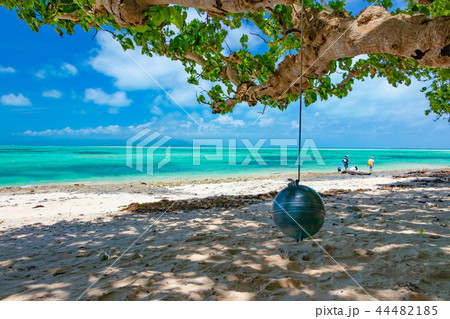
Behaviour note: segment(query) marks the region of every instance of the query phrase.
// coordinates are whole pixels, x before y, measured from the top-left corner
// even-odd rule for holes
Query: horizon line
[[[430,148],[422,147],[382,147],[374,148],[352,147],[341,147],[331,146],[319,147],[318,145],[317,149],[336,150],[435,150],[450,151],[450,148],[438,148],[434,147]],[[11,144],[9,145],[0,145],[0,147],[94,147],[117,148],[125,148],[130,146],[122,145],[20,145]],[[270,147],[251,148],[243,147],[235,147],[235,149],[278,149],[281,147],[272,146]],[[175,148],[192,148],[192,146],[178,146],[168,145],[168,147]],[[216,149],[216,147],[208,146],[202,147],[200,148],[204,149]],[[294,146],[288,146],[287,149],[298,149],[298,144],[297,146],[293,145]],[[222,148],[228,148],[228,145],[223,145]],[[150,147],[143,147],[146,148],[152,148]]]

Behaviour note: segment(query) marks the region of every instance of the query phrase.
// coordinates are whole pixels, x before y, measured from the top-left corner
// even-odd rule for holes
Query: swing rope
[[[302,122],[302,99],[303,91],[302,87],[303,79],[303,50],[304,46],[303,37],[303,31],[304,9],[304,0],[302,0],[301,3],[301,37],[301,41],[300,62],[300,93],[299,114],[299,129],[298,162],[298,176],[296,185],[297,184],[298,185],[300,181],[301,171],[301,144]]]

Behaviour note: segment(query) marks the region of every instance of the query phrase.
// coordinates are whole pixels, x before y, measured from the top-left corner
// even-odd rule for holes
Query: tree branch
[[[366,68],[370,66],[370,64],[371,63],[367,62],[364,64],[358,69],[350,71],[348,75],[342,82],[338,84],[336,88],[339,90],[341,90],[345,85],[349,81],[353,78],[357,76],[363,72]]]
[[[80,21],[79,17],[76,12],[71,12],[73,13],[59,13],[57,16],[58,19],[64,20],[68,20],[76,22],[78,22]]]
[[[324,1],[324,0],[320,0],[320,2],[325,9],[332,13],[335,11]]]
[[[342,58],[351,57],[363,54],[387,53],[395,56],[412,57],[422,66],[437,68],[450,68],[450,55],[447,48],[450,44],[450,17],[444,16],[430,19],[421,14],[412,16],[403,14],[391,15],[385,8],[372,6],[364,9],[356,19],[347,14],[336,11],[332,14],[326,11],[314,12],[313,7],[306,10],[314,15],[316,19],[306,20],[304,43],[302,47],[304,51],[304,66],[305,76],[319,78],[328,72],[328,62]],[[287,93],[298,93],[300,86],[299,80],[300,74],[299,52],[295,55],[286,56],[266,82],[253,88],[252,92],[260,97],[267,96],[277,99],[281,101],[287,97]],[[305,79],[302,85],[304,90],[309,87],[309,81]],[[299,25],[298,19],[294,25]]]
[[[418,4],[425,5],[429,5],[433,3],[435,1],[433,0],[413,0],[413,2]]]

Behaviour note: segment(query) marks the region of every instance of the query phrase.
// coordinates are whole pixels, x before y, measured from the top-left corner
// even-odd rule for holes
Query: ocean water
[[[218,152],[211,148],[202,148],[199,152],[187,147],[172,147],[169,152],[165,149],[142,148],[137,150],[129,148],[123,147],[108,147],[0,146],[0,186],[31,185],[54,183],[140,181],[188,178],[211,178],[252,175],[252,176],[276,173],[296,173],[297,148],[288,149],[284,152],[278,148],[248,149],[240,148],[230,152],[227,147]],[[362,170],[368,170],[366,165],[369,158],[373,156],[375,160],[375,170],[386,170],[432,168],[450,166],[450,150],[386,149],[320,149],[315,152],[309,150],[303,154],[302,172],[333,172],[346,154],[350,157],[350,166],[357,166]]]

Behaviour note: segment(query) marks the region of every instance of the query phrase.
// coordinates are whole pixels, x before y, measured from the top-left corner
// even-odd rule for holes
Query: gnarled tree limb
[[[446,49],[450,44],[450,17],[441,17],[430,19],[422,15],[416,15],[412,16],[403,14],[393,16],[384,8],[371,6],[367,8],[355,19],[349,15],[338,12],[330,13],[326,11],[315,12],[315,19],[306,22],[305,28],[304,61],[303,67],[306,77],[310,78],[323,76],[327,71],[328,63],[333,60],[365,54],[384,53],[416,59],[419,65],[437,68],[450,68],[450,55]],[[267,95],[275,98],[284,99],[287,92],[299,92],[300,62],[300,51],[295,55],[289,55],[280,63],[276,71],[269,77],[268,81],[256,87],[252,90],[259,96]],[[309,87],[309,81],[305,79],[302,85],[305,90]],[[309,8],[308,13],[314,10]]]

